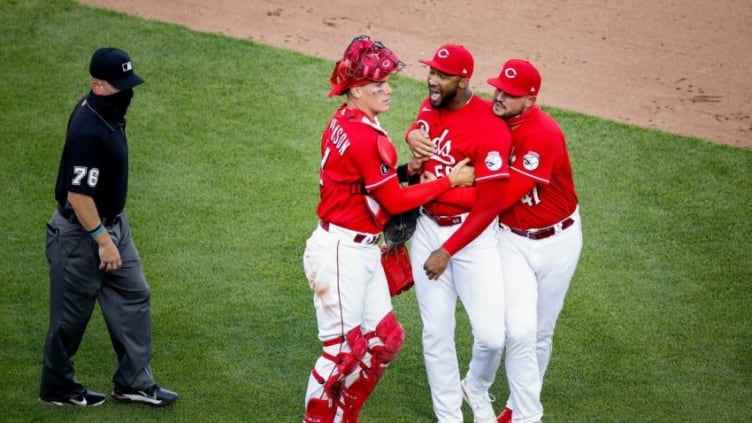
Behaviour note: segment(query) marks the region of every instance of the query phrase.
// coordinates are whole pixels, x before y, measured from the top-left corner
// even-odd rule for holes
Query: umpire
[[[128,181],[128,151],[125,116],[136,86],[145,81],[134,72],[131,60],[126,52],[115,48],[100,48],[93,54],[90,64],[91,91],[78,102],[69,119],[66,140],[60,163],[55,192],[58,208],[47,224],[46,249],[50,279],[50,319],[46,340],[39,398],[40,404],[52,405],[96,406],[105,402],[105,395],[87,390],[76,378],[72,358],[78,349],[96,302],[100,304],[119,364],[113,376],[114,388],[111,396],[117,401],[142,402],[156,406],[169,404],[179,396],[175,393],[160,387],[155,383],[149,363],[152,356],[150,302],[150,289],[145,279],[140,258],[131,236],[127,217],[123,211],[126,202]]]

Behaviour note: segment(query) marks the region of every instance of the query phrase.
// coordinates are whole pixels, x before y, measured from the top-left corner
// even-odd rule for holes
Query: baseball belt
[[[508,228],[511,232],[529,239],[536,240],[544,239],[554,235],[555,234],[568,228],[575,222],[573,218],[569,217],[559,223],[551,226],[539,229],[527,230],[519,229],[510,227],[500,224],[503,227]],[[561,227],[557,230],[557,226]]]

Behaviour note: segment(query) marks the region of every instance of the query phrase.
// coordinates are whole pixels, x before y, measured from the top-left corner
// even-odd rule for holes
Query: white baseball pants
[[[557,319],[563,307],[566,294],[578,262],[583,242],[579,212],[577,211],[571,216],[575,221],[573,225],[545,239],[533,240],[517,235],[506,229],[499,230],[499,240],[505,280],[507,344],[505,354],[505,365],[510,394],[507,406],[513,409],[513,423],[529,423],[541,421],[543,409],[540,399],[543,378],[551,356],[553,335]]]
[[[471,359],[466,377],[471,389],[476,392],[486,392],[492,385],[499,367],[504,341],[504,295],[503,278],[496,234],[496,220],[475,239],[452,257],[446,270],[438,280],[428,280],[422,267],[430,254],[455,232],[459,225],[441,227],[426,215],[421,215],[410,245],[411,257],[416,293],[423,326],[422,340],[425,364],[432,397],[433,407],[439,423],[463,423],[461,380],[455,342],[456,302],[459,297],[469,318],[474,339]]]
[[[318,325],[318,337],[322,342],[344,335],[361,324],[363,333],[374,331],[379,322],[392,310],[392,304],[383,268],[380,259],[381,255],[378,244],[352,243],[352,236],[334,232],[328,232],[318,226],[307,241],[303,259],[305,272],[314,293],[313,301]],[[305,404],[311,397],[320,397],[323,390],[321,384],[314,378],[310,376],[305,397]],[[315,365],[316,371],[321,375],[330,375],[335,363],[320,356]],[[347,342],[323,348],[325,352],[335,355],[342,350],[351,351]]]

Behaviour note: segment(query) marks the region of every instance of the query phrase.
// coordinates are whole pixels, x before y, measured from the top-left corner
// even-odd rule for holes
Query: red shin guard
[[[396,356],[401,348],[404,341],[404,331],[391,311],[381,321],[374,332],[365,335],[368,340],[376,336],[382,342],[368,349],[371,355],[369,363],[362,363],[359,377],[342,391],[339,407],[344,411],[343,423],[359,423],[358,417],[360,410],[382,376],[389,364]]]
[[[333,423],[336,412],[336,408],[330,405],[330,400],[324,399],[310,399],[308,402],[303,420],[304,423]]]
[[[304,423],[333,423],[337,410],[336,406],[340,401],[340,397],[346,376],[356,370],[367,350],[366,340],[362,334],[359,326],[350,331],[344,338],[334,338],[324,342],[324,351],[321,356],[334,363],[334,368],[327,378],[321,376],[315,367],[312,371],[312,375],[323,387],[323,397],[309,399],[306,408],[305,414],[303,419]],[[335,354],[327,352],[326,348],[341,344],[346,340],[351,351],[341,350]]]

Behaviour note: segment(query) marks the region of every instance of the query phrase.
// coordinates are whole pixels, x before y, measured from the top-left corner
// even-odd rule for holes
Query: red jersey
[[[520,229],[544,228],[555,224],[569,216],[576,210],[578,203],[571,166],[564,135],[556,121],[535,104],[525,115],[521,124],[512,130],[512,151],[510,161],[510,170],[535,181],[535,187],[518,202],[500,214],[500,221],[506,225]]]
[[[475,171],[476,182],[509,177],[508,158],[511,142],[508,129],[503,121],[493,114],[490,102],[474,94],[468,103],[458,110],[436,109],[432,107],[428,98],[422,103],[415,127],[424,129],[436,146],[438,152],[423,164],[423,170],[433,173],[438,178],[444,177],[451,172],[451,168],[458,162],[469,156]],[[468,212],[470,209],[467,204],[451,204],[443,202],[430,202],[423,207],[435,216],[457,215]]]
[[[320,202],[316,211],[320,219],[357,232],[380,233],[389,217],[377,202],[366,194],[396,177],[395,163],[386,163],[384,157],[392,157],[396,160],[396,152],[386,132],[381,128],[377,119],[369,117],[360,110],[348,108],[343,104],[337,110],[323,133],[321,143]],[[379,148],[391,148],[390,152],[380,154]]]

